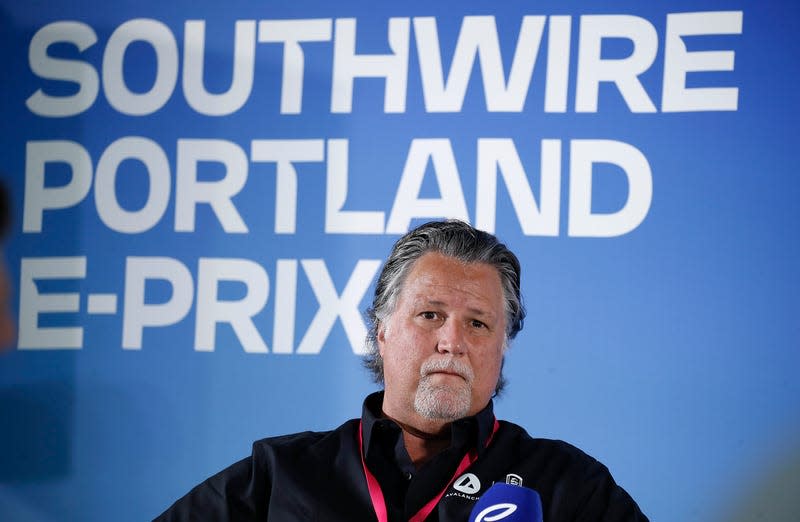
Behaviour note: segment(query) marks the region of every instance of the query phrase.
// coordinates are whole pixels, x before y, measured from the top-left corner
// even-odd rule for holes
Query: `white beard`
[[[420,372],[421,376],[414,400],[414,409],[420,415],[427,419],[453,421],[467,416],[471,405],[471,394],[474,375],[470,367],[463,363],[454,359],[436,359],[425,362],[422,366]],[[447,384],[434,382],[438,378],[430,373],[444,370],[457,373],[464,379],[449,379]]]

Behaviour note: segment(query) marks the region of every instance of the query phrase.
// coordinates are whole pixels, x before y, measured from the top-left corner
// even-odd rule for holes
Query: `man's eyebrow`
[[[468,308],[469,311],[475,315],[482,317],[495,317],[496,313],[495,315],[492,310],[488,310],[475,308]]]
[[[415,307],[436,306],[444,306],[447,304],[443,301],[435,299],[431,299],[423,295],[418,297],[413,300],[413,304]]]
[[[439,306],[445,306],[447,302],[436,299],[432,299],[424,297],[420,297],[419,299],[415,300],[416,305]],[[468,307],[467,310],[471,313],[477,316],[482,317],[496,317],[492,310],[472,307]]]

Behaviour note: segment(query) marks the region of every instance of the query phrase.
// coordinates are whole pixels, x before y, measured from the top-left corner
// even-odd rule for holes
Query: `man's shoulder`
[[[624,489],[618,486],[606,466],[579,448],[565,441],[533,437],[523,428],[513,423],[501,421],[500,427],[492,444],[496,453],[487,456],[487,460],[507,463],[503,471],[517,476],[525,486],[536,490],[540,495],[546,511],[545,520],[571,520],[580,518],[585,520],[646,521],[636,504]]]
[[[238,461],[205,480],[176,502],[156,520],[162,521],[209,520],[265,520],[271,497],[275,491],[282,493],[298,484],[316,483],[326,476],[325,467],[334,465],[339,455],[344,451],[357,455],[357,420],[350,420],[331,431],[308,431],[260,439],[253,443],[251,455]],[[286,494],[280,497],[286,500],[297,496]],[[306,509],[301,505],[294,505],[296,509]]]
[[[509,421],[499,420],[500,428],[497,434],[508,441],[512,441],[521,448],[527,450],[533,450],[533,449],[555,453],[574,456],[581,459],[586,458],[595,460],[579,448],[563,440],[555,439],[534,437],[528,433],[526,429],[521,426]]]
[[[326,431],[306,431],[264,438],[253,442],[253,454],[261,454],[265,453],[285,455],[298,454],[307,455],[316,451],[325,451],[333,446],[350,445],[356,436],[359,422],[357,419],[351,419],[334,429]]]
[[[496,441],[498,449],[502,452],[508,453],[507,457],[516,459],[521,463],[525,463],[538,469],[559,470],[563,476],[592,474],[597,473],[607,473],[607,468],[593,457],[574,445],[563,440],[533,437],[522,427],[509,421],[501,421]]]

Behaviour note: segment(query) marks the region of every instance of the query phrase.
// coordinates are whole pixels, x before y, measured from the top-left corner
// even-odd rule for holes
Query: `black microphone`
[[[495,483],[480,497],[473,508],[469,518],[469,522],[494,522],[498,521],[511,522],[543,522],[543,516],[540,496],[535,490],[517,485],[502,483]]]

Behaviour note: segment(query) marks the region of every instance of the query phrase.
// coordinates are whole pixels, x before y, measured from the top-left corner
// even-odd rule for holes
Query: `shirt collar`
[[[495,420],[493,409],[493,403],[490,399],[488,405],[475,415],[456,420],[451,424],[453,444],[462,444],[466,441],[477,440],[475,446],[479,455],[485,451],[487,443],[493,432]],[[383,390],[370,394],[364,401],[362,411],[362,421],[363,444],[365,457],[369,456],[372,441],[376,431],[390,429],[399,433],[400,428],[396,423],[382,416]]]

